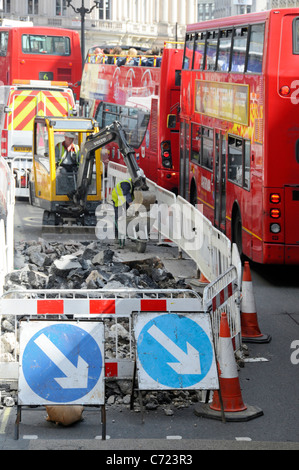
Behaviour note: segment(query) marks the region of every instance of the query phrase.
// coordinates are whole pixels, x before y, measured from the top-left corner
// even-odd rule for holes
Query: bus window
[[[237,28],[234,32],[233,46],[232,59],[231,71],[236,72],[244,72],[245,70],[246,46],[247,48],[247,28]]]
[[[218,31],[214,31],[212,32],[208,32],[207,46],[206,51],[206,59],[205,70],[215,70],[216,58],[217,47],[218,41]]]
[[[228,30],[220,32],[219,45],[218,59],[217,64],[217,70],[220,71],[225,71],[225,72],[229,71],[230,59],[231,46],[232,36],[232,30]]]
[[[115,120],[119,120],[119,107],[116,105],[111,104],[107,103],[100,103],[96,113],[95,118],[98,122],[100,127],[104,127],[112,124]]]
[[[245,140],[244,155],[244,178],[243,187],[246,189],[250,190],[250,141]]]
[[[142,142],[149,123],[150,113],[136,108],[124,107],[120,107],[120,113],[119,120],[126,134],[128,141],[135,149],[139,148]]]
[[[194,60],[193,69],[201,69],[203,66],[205,47],[205,33],[199,33],[196,37],[195,41],[194,56]]]
[[[264,23],[259,25],[254,25],[251,27],[249,48],[248,57],[247,72],[258,73],[262,72],[263,49],[264,43]],[[299,48],[298,51],[299,54]]]
[[[194,34],[192,34],[186,36],[186,40],[185,51],[183,61],[183,69],[191,69],[192,67],[193,52],[194,44]]]
[[[201,127],[197,125],[193,124],[192,127],[192,132],[191,153],[191,160],[196,163],[200,164],[201,144]]]
[[[202,166],[210,170],[214,169],[213,168],[213,129],[203,128],[202,131]]]
[[[136,108],[100,102],[95,115],[95,118],[98,123],[100,128],[110,125],[116,120],[120,122],[126,134],[126,137],[131,146],[137,149],[141,144],[148,126],[150,115],[150,113]]]
[[[0,32],[0,56],[6,56],[7,54],[8,36],[8,32],[6,31],[4,32]]]
[[[242,146],[242,139],[229,136],[228,145],[228,179],[233,182],[241,186],[242,186],[243,172]]]
[[[46,54],[63,56],[66,55],[70,55],[71,52],[70,47],[70,38],[61,36],[49,36],[29,34],[22,34],[22,49],[23,53],[36,54]]]
[[[295,18],[293,22],[293,54],[299,54],[299,18]]]

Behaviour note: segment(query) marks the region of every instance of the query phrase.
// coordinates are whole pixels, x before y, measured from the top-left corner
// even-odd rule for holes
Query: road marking
[[[5,434],[5,431],[6,427],[11,411],[12,408],[10,407],[6,407],[4,410],[3,416],[0,428],[0,434]]]
[[[250,363],[251,362],[268,362],[270,361],[266,358],[260,357],[254,357],[250,358],[246,358],[245,357],[244,362]]]
[[[235,437],[236,441],[252,441],[252,439],[248,437],[236,437],[236,439]]]
[[[166,436],[166,439],[173,440],[178,440],[182,439],[182,436],[176,435],[169,435],[171,436]]]
[[[98,435],[97,437],[96,435],[94,439],[98,440],[102,440],[102,436]],[[110,438],[110,436],[108,435],[106,435],[106,440],[109,440]]]
[[[36,435],[23,435],[23,439],[28,440],[34,440],[38,439],[38,436]]]

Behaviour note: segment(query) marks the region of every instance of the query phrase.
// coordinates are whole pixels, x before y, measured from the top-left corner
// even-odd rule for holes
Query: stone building
[[[106,44],[137,45],[149,48],[153,46],[163,46],[164,41],[183,41],[186,24],[222,17],[273,8],[288,7],[299,7],[299,0],[97,0],[0,0],[3,5],[2,18],[32,21],[35,26],[51,26],[75,29],[81,32],[81,19],[84,12],[85,49],[97,44],[105,45]],[[69,3],[75,8],[76,12],[72,8]]]

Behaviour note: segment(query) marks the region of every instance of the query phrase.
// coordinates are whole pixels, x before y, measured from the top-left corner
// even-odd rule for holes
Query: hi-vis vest
[[[63,163],[66,157],[67,151],[62,142],[60,142],[57,144],[58,150],[59,148],[60,159],[58,163],[59,166]],[[75,144],[73,144],[74,150],[71,150],[70,152],[71,158],[72,156],[74,160],[73,163],[79,164],[79,146]]]
[[[133,187],[131,178],[130,179],[124,180],[118,183],[112,191],[112,200],[114,203],[115,207],[121,206],[126,202],[126,198],[123,193],[121,186],[121,183],[125,182],[129,183],[131,188],[130,187],[131,194],[133,191]]]

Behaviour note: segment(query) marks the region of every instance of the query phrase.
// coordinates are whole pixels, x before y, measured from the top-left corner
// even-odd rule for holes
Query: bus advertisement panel
[[[209,21],[187,26],[181,85],[180,174],[180,194],[194,204],[202,204],[204,214],[237,245],[240,252],[256,262],[267,264],[299,264],[299,134],[298,107],[299,83],[297,79],[299,63],[299,9],[281,9]]]
[[[81,79],[82,71],[82,65],[80,39],[78,32],[71,30],[59,28],[24,26],[4,26],[0,28],[0,80],[3,85],[12,85],[15,79],[40,80],[67,82],[68,86],[72,86],[74,92],[79,96],[80,90],[78,85],[74,86]]]
[[[95,118],[98,122],[100,129],[118,119],[126,133],[126,137],[131,146],[135,149],[138,164],[147,177],[170,191],[178,192],[179,178],[179,126],[180,74],[182,65],[183,49],[164,48],[162,57],[152,57],[142,56],[129,60],[122,56],[123,66],[114,56],[109,64],[106,56],[102,56],[99,64],[93,62],[89,56],[84,66],[81,85],[80,101],[84,115]],[[116,143],[111,143],[102,150],[102,162],[113,161],[123,164],[123,158]]]

